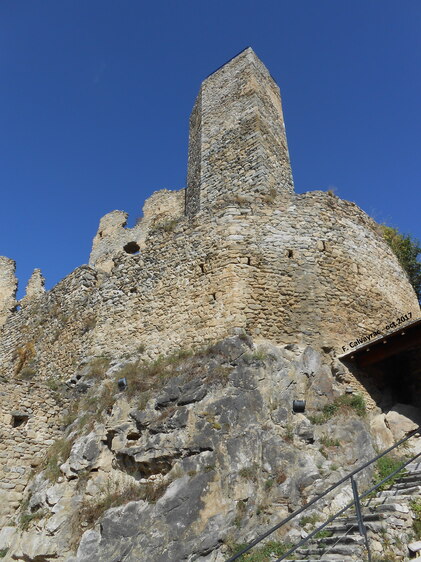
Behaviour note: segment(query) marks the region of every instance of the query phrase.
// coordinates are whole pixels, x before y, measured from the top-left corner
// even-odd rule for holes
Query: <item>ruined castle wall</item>
[[[16,304],[17,279],[15,275],[15,263],[13,260],[3,256],[0,256],[0,330]]]
[[[120,251],[113,259],[109,273],[83,266],[47,293],[9,317],[0,347],[3,369],[10,375],[29,368],[43,378],[54,376],[70,378],[83,357],[91,355],[129,355],[144,347],[146,356],[151,358],[183,348],[199,347],[225,336],[234,328],[242,328],[255,337],[267,338],[279,343],[306,343],[331,346],[341,353],[341,346],[356,338],[384,328],[394,317],[411,312],[414,320],[420,315],[416,296],[396,258],[377,232],[375,223],[355,205],[321,192],[293,196],[281,206],[260,203],[250,207],[230,205],[214,214],[200,213],[192,219],[182,216],[168,221],[166,214],[159,220],[151,221],[140,252],[134,256]]]
[[[96,321],[95,311],[92,305],[92,297],[97,281],[97,272],[87,266],[82,266],[73,272],[50,291],[33,297],[22,308],[11,315],[5,324],[0,342],[0,374],[17,379],[21,377],[46,378],[53,376],[63,379],[69,378],[80,361],[87,354],[91,344],[92,334]]]
[[[63,403],[58,403],[54,392],[34,381],[13,380],[12,382],[2,381],[2,388],[0,392],[0,526],[6,523],[9,518],[19,506],[23,496],[23,492],[32,471],[42,460],[48,448],[60,434],[59,420],[64,407]]]
[[[121,254],[135,254],[145,248],[145,241],[149,235],[149,231],[154,229],[157,223],[165,224],[168,230],[172,230],[172,224],[184,214],[184,190],[175,191],[159,190],[146,200],[143,209],[143,215],[132,228],[126,227],[128,215],[125,211],[113,211],[101,218],[98,230],[93,240],[93,245],[89,261],[89,265],[101,271],[109,273],[114,267],[114,258]]]
[[[110,276],[104,279],[97,293],[98,325],[95,334],[94,353],[99,354],[109,352],[120,354],[134,352],[137,348],[145,346],[147,355],[153,357],[183,348],[199,347],[227,334],[232,326],[239,325],[234,304],[232,263],[239,258],[230,251],[215,223],[197,224],[195,229],[184,217],[168,230],[165,223],[152,232],[146,243],[146,249],[136,256],[120,256]],[[210,227],[212,235],[207,232]]]
[[[6,375],[70,378],[84,356],[94,355],[127,356],[142,348],[149,359],[185,347],[198,347],[227,335],[234,328],[241,328],[253,335],[284,344],[297,342],[331,346],[338,350],[352,340],[383,328],[398,316],[411,312],[413,320],[420,315],[417,298],[397,260],[376,229],[375,223],[355,205],[322,192],[294,195],[279,88],[255,53],[249,47],[203,81],[191,118],[187,189],[176,192],[164,190],[155,193],[145,202],[143,218],[132,228],[127,228],[127,213],[115,210],[101,219],[88,266],[79,268],[46,294],[38,291],[23,302],[23,309],[8,316],[0,343],[1,368]],[[0,271],[0,307],[10,310],[15,283],[12,264],[4,261]]]
[[[396,258],[378,232],[375,222],[355,205],[322,192],[311,192],[293,197],[286,209],[255,219],[261,224],[255,228],[260,235],[253,241],[244,227],[244,251],[251,250],[251,268],[242,267],[238,275],[248,287],[245,310],[247,330],[255,336],[262,336],[281,343],[288,343],[298,339],[305,343],[316,342],[333,346],[338,350],[352,339],[379,330],[384,333],[386,325],[398,316],[411,312],[414,319],[421,316],[416,296]]]

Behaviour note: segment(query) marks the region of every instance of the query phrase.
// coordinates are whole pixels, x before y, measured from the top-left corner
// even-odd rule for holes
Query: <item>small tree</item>
[[[421,257],[421,247],[419,241],[410,235],[403,235],[395,228],[383,225],[381,227],[382,234],[388,244],[397,257],[401,265],[406,272],[411,283],[417,295],[419,301],[421,302],[421,262],[418,257]]]

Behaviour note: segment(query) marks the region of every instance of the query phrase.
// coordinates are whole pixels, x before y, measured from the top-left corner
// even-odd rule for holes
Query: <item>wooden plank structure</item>
[[[421,365],[421,319],[419,319],[400,327],[396,330],[360,346],[340,356],[339,359],[343,362],[350,362],[355,364],[359,367],[373,366],[387,359],[401,355],[409,352],[419,358],[418,365]]]

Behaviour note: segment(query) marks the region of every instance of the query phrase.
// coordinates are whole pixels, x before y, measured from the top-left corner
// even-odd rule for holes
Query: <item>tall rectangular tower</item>
[[[186,197],[186,214],[192,216],[200,210],[209,211],[213,206],[238,200],[239,196],[255,200],[273,198],[278,194],[284,194],[293,192],[293,184],[279,89],[269,72],[251,48],[247,48],[203,81],[190,118],[188,170]]]

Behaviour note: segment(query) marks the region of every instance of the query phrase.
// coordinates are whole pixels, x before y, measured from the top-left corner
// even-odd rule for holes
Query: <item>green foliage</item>
[[[323,424],[336,415],[341,413],[346,414],[347,412],[354,411],[358,416],[363,417],[366,415],[366,408],[364,398],[360,395],[350,395],[346,394],[339,397],[332,402],[325,405],[320,413],[308,416],[308,419],[314,424]]]
[[[25,512],[21,513],[19,520],[19,525],[21,529],[25,531],[28,530],[29,526],[30,526],[31,522],[39,520],[43,518],[46,514],[45,510],[40,509],[32,513],[29,513]]]
[[[4,558],[6,555],[9,549],[7,548],[3,548],[5,549],[0,549],[0,558]]]
[[[60,384],[58,380],[57,380],[53,377],[49,377],[46,381],[46,386],[51,389],[51,390],[56,391],[60,388]]]
[[[310,515],[305,516],[300,519],[299,524],[302,528],[303,527],[309,524],[313,526],[318,522],[321,520],[321,516],[319,514],[315,513]]]
[[[412,525],[416,540],[421,540],[421,499],[415,499],[410,502],[410,506],[415,515]]]
[[[294,433],[294,429],[292,424],[287,424],[286,427],[286,431],[284,439],[286,441],[291,443],[293,441]]]
[[[320,439],[321,444],[326,447],[339,447],[340,445],[340,443],[338,439],[333,439],[327,436],[325,436]]]
[[[101,378],[104,376],[110,365],[110,358],[105,356],[98,356],[94,358],[89,362],[89,371],[86,378],[94,378],[96,379]]]
[[[271,489],[275,483],[274,479],[270,478],[266,480],[264,485],[264,489],[267,491],[271,490]]]
[[[266,359],[267,355],[267,353],[262,350],[257,350],[250,354],[245,354],[247,359],[249,359],[252,361],[263,361]]]
[[[45,476],[50,482],[55,483],[61,475],[60,466],[69,456],[73,442],[70,440],[61,438],[56,440],[47,451],[44,462],[41,466],[44,471]]]
[[[399,232],[398,229],[384,225],[381,225],[381,233],[388,244],[397,257],[402,267],[407,274],[410,282],[413,286],[419,300],[421,302],[421,263],[420,259],[421,253],[421,247],[419,241],[410,235],[405,235]]]
[[[323,529],[317,533],[316,534],[314,537],[317,539],[327,538],[332,536],[333,534],[333,532],[329,530],[325,529]]]
[[[277,541],[269,541],[260,548],[256,547],[247,553],[244,554],[237,560],[245,562],[269,562],[274,559],[275,556],[279,557],[286,553],[293,545],[290,543],[284,543]],[[233,544],[230,548],[230,557],[239,552],[247,546],[246,544]],[[291,557],[289,558],[292,560],[295,558]]]
[[[404,459],[400,458],[390,455],[386,455],[376,460],[376,471],[373,484],[374,485],[380,482],[393,472],[398,469],[400,465],[404,462]],[[394,482],[405,474],[407,470],[403,469],[392,477],[373,492],[375,494],[383,490],[387,489],[394,484]]]

